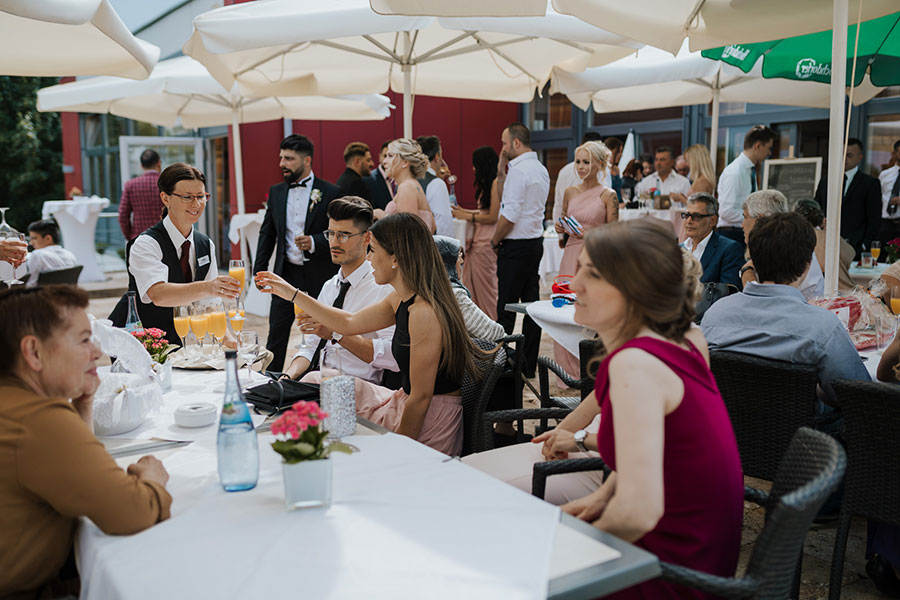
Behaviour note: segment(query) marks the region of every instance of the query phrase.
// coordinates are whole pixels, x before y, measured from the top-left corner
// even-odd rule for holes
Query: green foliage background
[[[0,206],[8,206],[7,222],[18,230],[24,233],[29,223],[40,218],[43,201],[65,199],[62,166],[62,139],[59,113],[39,113],[36,107],[37,89],[58,83],[56,78],[22,77],[1,76],[0,81]]]

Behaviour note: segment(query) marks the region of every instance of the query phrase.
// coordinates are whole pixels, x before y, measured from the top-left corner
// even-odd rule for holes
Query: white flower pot
[[[292,464],[282,463],[283,476],[285,495],[285,502],[288,509],[329,506],[331,502],[332,488],[332,461],[328,459],[304,461]]]

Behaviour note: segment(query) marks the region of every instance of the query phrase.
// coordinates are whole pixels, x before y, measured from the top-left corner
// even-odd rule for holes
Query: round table
[[[106,276],[100,268],[96,256],[95,232],[99,215],[110,203],[108,198],[92,197],[77,197],[72,200],[48,201],[42,205],[42,219],[54,218],[59,225],[62,239],[62,246],[72,252],[83,268],[78,281],[80,283],[106,280]]]

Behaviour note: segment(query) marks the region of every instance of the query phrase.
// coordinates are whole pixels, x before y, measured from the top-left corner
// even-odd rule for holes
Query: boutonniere
[[[313,189],[310,195],[309,206],[308,210],[311,211],[322,198],[322,194],[321,190],[317,189]]]

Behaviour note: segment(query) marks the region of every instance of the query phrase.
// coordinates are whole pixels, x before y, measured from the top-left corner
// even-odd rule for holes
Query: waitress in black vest
[[[209,198],[205,188],[205,175],[196,167],[183,163],[174,163],[160,173],[158,183],[161,199],[165,207],[162,220],[131,241],[125,249],[129,276],[129,291],[137,291],[139,316],[144,327],[153,327],[165,330],[168,341],[180,345],[181,341],[175,332],[173,320],[173,307],[187,305],[197,300],[212,297],[220,297],[227,300],[237,298],[241,290],[238,280],[218,274],[214,244],[208,237],[192,227],[202,216]],[[116,326],[123,326],[127,315],[127,296],[123,296],[110,318]]]

